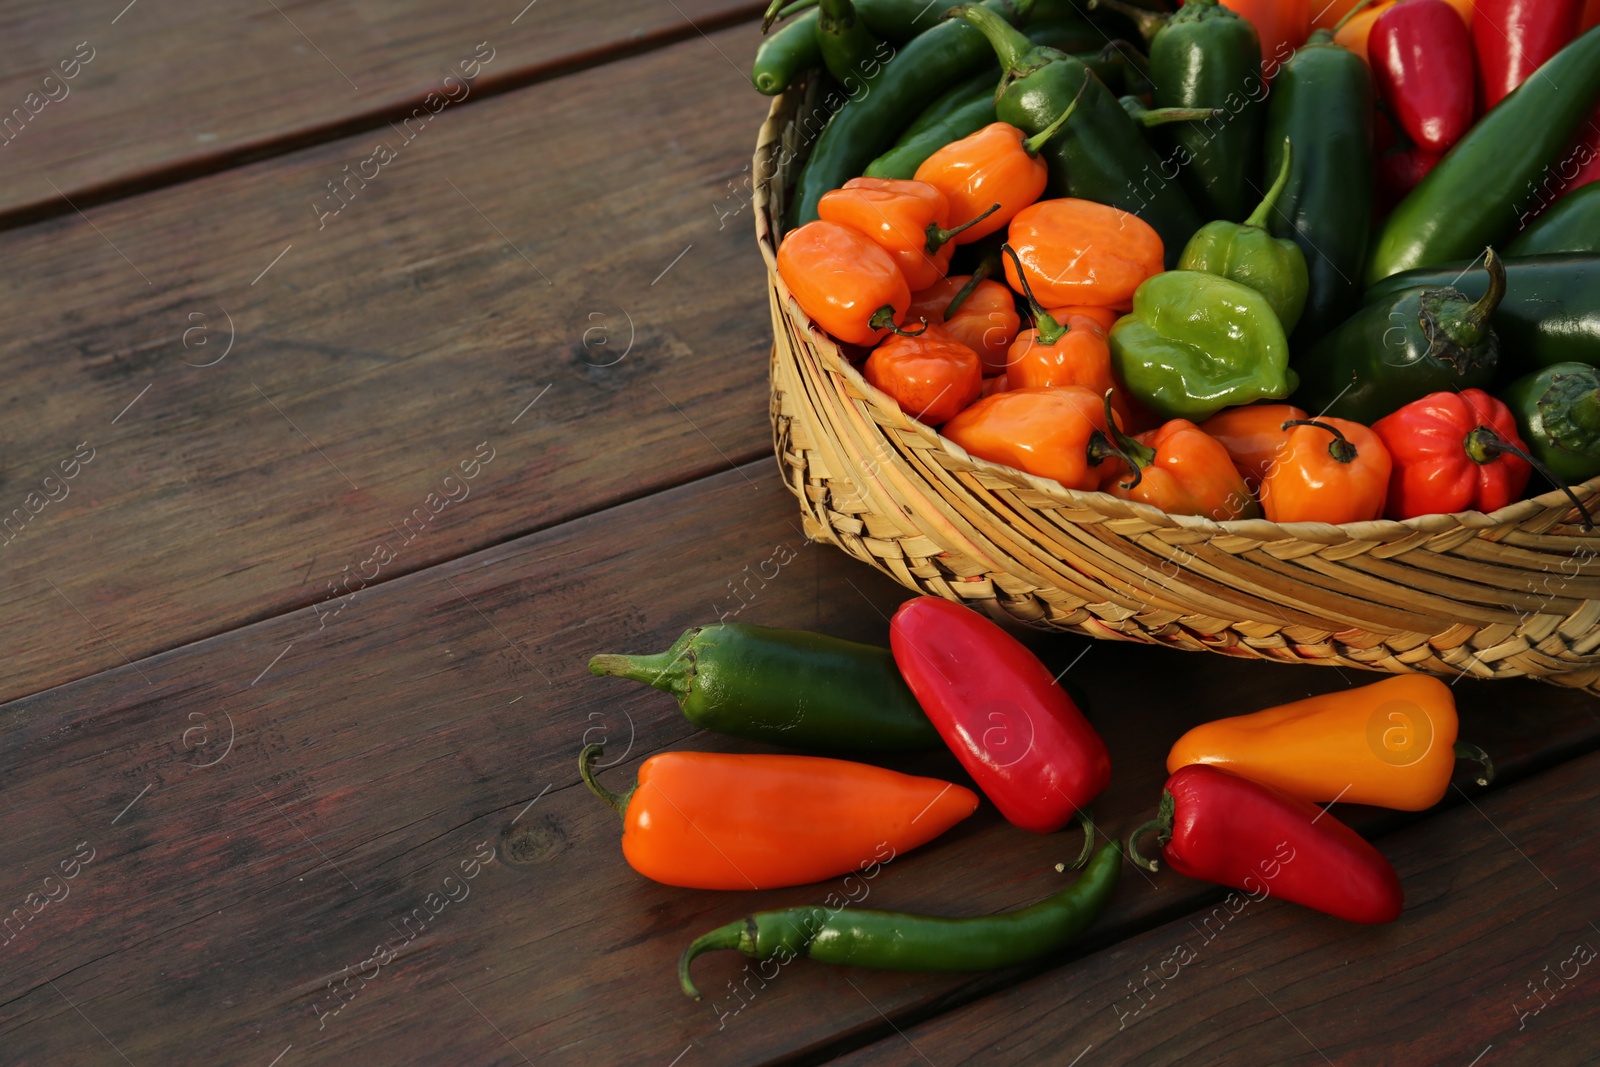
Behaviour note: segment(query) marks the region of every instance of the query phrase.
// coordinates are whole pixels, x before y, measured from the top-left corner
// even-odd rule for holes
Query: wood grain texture
[[[978,977],[883,974],[796,962],[737,998],[741,960],[726,952],[699,960],[695,973],[708,999],[696,1006],[676,989],[674,961],[691,936],[757,908],[824,901],[835,886],[724,895],[653,885],[630,872],[619,854],[617,818],[579,786],[573,761],[584,740],[606,740],[622,762],[604,775],[618,789],[646,755],[666,747],[752,751],[756,747],[692,732],[665,695],[584,671],[596,651],[659,651],[686,626],[718,618],[812,628],[882,643],[901,590],[835,551],[803,543],[793,505],[770,463],[764,461],[485,550],[358,594],[324,625],[306,608],[0,707],[0,776],[10,831],[0,839],[1,892],[18,907],[82,841],[97,852],[60,903],[47,904],[0,953],[0,1044],[16,1064],[116,1062],[109,1041],[133,1062],[266,1063],[292,1045],[279,1067],[318,1062],[517,1063],[753,1063],[822,1056],[885,1031],[884,1017],[907,1020],[1026,977],[1022,970]],[[1194,722],[1344,685],[1340,674],[1037,634],[1029,638],[1051,666],[1079,684],[1114,757],[1114,783],[1096,807],[1106,829],[1122,833],[1146,816],[1158,792],[1167,745]],[[988,805],[942,839],[887,866],[868,888],[868,905],[969,915],[1023,905],[1061,884],[1049,867],[1077,847],[1069,835],[1035,836],[1004,825]],[[1508,780],[1597,744],[1600,726],[1586,697],[1533,684],[1459,682],[1465,734],[1494,751]],[[1211,890],[1168,876],[1148,883],[1131,869],[1085,953],[1199,906]],[[486,841],[497,851],[457,901],[446,903],[446,879]],[[899,768],[964,780],[948,753],[895,760]],[[401,922],[419,906],[436,908],[422,929]],[[1391,817],[1341,812],[1370,831]],[[366,964],[387,938],[396,958]]]
[[[5,700],[343,592],[763,454],[771,448],[765,389],[770,335],[744,189],[751,133],[767,103],[740,80],[758,35],[748,26],[436,115],[410,126],[378,132],[0,235],[7,276],[0,470],[0,695]],[[467,484],[458,471],[484,443],[494,458]],[[396,153],[363,185],[358,171],[381,144]],[[343,202],[327,186],[345,180]]]
[[[1407,908],[1394,925],[1363,928],[1272,899],[1193,913],[1048,975],[945,1015],[836,1061],[843,1065],[936,1064],[1228,1064],[1594,1064],[1600,1045],[1600,756],[1591,755],[1382,839],[1406,887]]]
[[[603,5],[538,3],[444,4],[366,0],[323,3],[232,0],[195,6],[133,1],[90,6],[27,0],[0,9],[0,120],[0,153],[8,180],[0,190],[0,226],[62,214],[140,189],[177,181],[399,118],[455,73],[483,41],[495,57],[475,73],[471,92],[480,97],[717,29],[759,13],[761,5],[735,0],[611,0]]]

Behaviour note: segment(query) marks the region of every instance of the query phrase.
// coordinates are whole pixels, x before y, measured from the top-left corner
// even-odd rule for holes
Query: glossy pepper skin
[[[860,79],[863,66],[879,49],[882,42],[868,27],[864,19],[860,18],[851,0],[819,0],[817,31],[819,49],[824,65],[831,75],[842,84],[848,85]]]
[[[1345,420],[1326,417],[1283,427],[1290,431],[1285,451],[1266,471],[1258,495],[1267,519],[1277,523],[1320,522],[1334,525],[1382,517],[1393,464],[1382,441],[1366,426]]]
[[[1302,381],[1295,398],[1305,408],[1368,424],[1410,402],[1437,391],[1487,387],[1495,377],[1501,346],[1490,320],[1505,293],[1506,277],[1503,264],[1491,249],[1487,260],[1492,281],[1486,293],[1474,303],[1456,288],[1411,288],[1365,307],[1295,362]]]
[[[1221,276],[1255,289],[1268,299],[1286,335],[1293,332],[1304,309],[1310,285],[1306,259],[1298,245],[1286,238],[1274,238],[1267,229],[1276,211],[1277,203],[1289,179],[1292,153],[1286,144],[1278,175],[1263,201],[1241,225],[1221,220],[1205,224],[1186,246],[1177,266],[1179,270],[1204,272]]]
[[[1547,209],[1506,248],[1507,257],[1519,257],[1561,254],[1600,255],[1600,182],[1594,182],[1567,193]]]
[[[1091,460],[1090,445],[1096,433],[1104,434],[1106,427],[1102,396],[1080,386],[1008,390],[985,396],[944,425],[941,434],[976,457],[1059,482],[1065,488],[1082,491],[1097,490],[1105,472]]]
[[[1539,73],[1477,122],[1393,212],[1376,235],[1365,278],[1369,285],[1400,271],[1471,257],[1486,245],[1502,245],[1514,233],[1530,189],[1536,188],[1551,164],[1559,161],[1600,96],[1600,30],[1599,26],[1575,40],[1542,67]]]
[[[1492,108],[1529,78],[1531,74],[1568,44],[1577,35],[1584,6],[1583,0],[1475,0],[1471,34],[1481,74],[1481,101],[1484,111]]]
[[[752,65],[751,80],[756,89],[764,95],[773,96],[780,94],[804,72],[820,65],[822,60],[817,30],[819,12],[813,9],[763,39]]]
[[[1296,349],[1309,345],[1340,324],[1361,305],[1361,274],[1366,262],[1373,209],[1372,156],[1373,84],[1368,66],[1360,57],[1337,45],[1326,30],[1316,32],[1280,69],[1266,104],[1265,174],[1276,174],[1282,166],[1283,144],[1293,142],[1291,176],[1269,223],[1272,234],[1296,241],[1306,260],[1309,285],[1304,311],[1293,340]]]
[[[1285,431],[1283,423],[1308,417],[1303,409],[1287,404],[1256,404],[1224,410],[1201,423],[1200,428],[1219,442],[1229,454],[1238,470],[1252,490],[1258,487],[1272,465],[1288,454],[1288,439],[1293,427]]]
[[[1421,811],[1438,804],[1448,789],[1458,755],[1484,763],[1479,782],[1487,786],[1493,771],[1482,751],[1464,746],[1457,752],[1458,716],[1449,685],[1430,675],[1410,674],[1200,725],[1185,733],[1170,750],[1166,765],[1170,774],[1187,765],[1205,765],[1227,771],[1307,801],[1325,803],[1337,800],[1405,811]]]
[[[799,955],[818,961],[880,969],[934,973],[982,971],[1014,965],[1059,951],[1089,927],[1107,903],[1118,880],[1123,856],[1120,842],[1110,841],[1095,851],[1082,875],[1071,886],[1031,906],[994,915],[959,918],[820,906],[755,913],[695,939],[679,960],[680,986],[689,997],[700,999],[689,973],[691,960],[705,951],[730,948],[754,959],[780,959],[785,963]]]
[[[990,211],[986,218],[954,238],[957,245],[970,243],[1003,229],[1017,213],[1035,202],[1045,189],[1048,168],[1038,155],[1037,142],[1007,123],[995,122],[964,138],[935,151],[916,171],[916,178],[941,190],[950,202],[952,215],[966,220]]]
[[[1179,418],[1132,438],[1118,433],[1113,439],[1129,463],[1131,475],[1117,474],[1104,479],[1101,490],[1119,498],[1152,505],[1170,514],[1203,516],[1218,521],[1259,517],[1260,509],[1225,448],[1193,423]]]
[[[1114,370],[1139,402],[1163,418],[1205,419],[1225,407],[1288,396],[1293,387],[1288,373],[1288,343],[1268,299],[1255,289],[1213,274],[1172,270],[1149,279],[1135,293],[1132,313],[1117,322],[1110,334]]]
[[[777,271],[804,312],[823,329],[841,341],[861,345],[873,345],[904,317],[912,296],[904,276],[893,257],[864,234],[850,227],[820,220],[790,232],[784,238],[777,253]]]
[[[893,336],[880,343],[867,360],[863,373],[869,383],[892,397],[906,415],[931,426],[942,425],[980,397],[982,385],[982,365],[976,353],[938,326],[929,326],[924,332],[911,336]]]
[[[1514,381],[1500,395],[1516,419],[1518,434],[1532,454],[1559,479],[1573,485],[1600,476],[1600,370],[1587,364],[1565,363],[1547,367]]]
[[[1153,871],[1157,864],[1140,856],[1133,842],[1147,829],[1155,829],[1164,859],[1176,871],[1189,877],[1233,887],[1252,894],[1263,892],[1355,923],[1388,923],[1399,917],[1404,899],[1398,876],[1385,858],[1354,831],[1316,805],[1238,775],[1206,765],[1183,766],[1167,780],[1157,820],[1135,831],[1129,846],[1130,857]]]
[[[675,696],[685,717],[702,729],[762,742],[822,752],[893,752],[938,749],[943,743],[899,675],[889,650],[816,633],[731,623],[689,628],[666,652],[649,655],[598,655],[589,660],[590,673],[642,682]]]
[[[843,187],[821,197],[818,210],[822,220],[848,226],[864,234],[890,254],[913,291],[930,286],[946,275],[953,250],[949,202],[941,191],[925,182],[859,177],[846,182]]]
[[[1041,834],[1058,830],[1105,789],[1110,777],[1110,759],[1104,743],[1048,669],[1017,640],[977,611],[926,595],[904,602],[890,621],[891,647],[903,677],[948,745],[982,791],[1012,824]]]
[[[972,286],[968,295],[951,311],[952,301],[971,280],[969,276],[945,277],[926,289],[914,293],[906,318],[907,322],[923,321],[941,327],[958,341],[974,351],[981,359],[985,376],[1004,372],[1008,351],[1020,328],[1020,320],[1011,291],[999,282],[982,279]]]
[[[1016,259],[1005,261],[1006,277],[1014,290],[1022,290],[1024,272],[1035,297],[1046,307],[1077,304],[1124,309],[1131,306],[1134,293],[1146,280],[1162,271],[1163,245],[1160,236],[1142,220],[1118,208],[1069,197],[1038,202],[1017,213],[1008,229],[1008,244],[1016,251]]]
[[[615,809],[624,820],[623,853],[632,868],[654,881],[686,888],[748,890],[803,885],[852,872],[872,858],[884,841],[899,854],[933,839],[975,811],[979,798],[959,785],[842,760],[797,755],[749,755],[679,751],[659,754],[642,762],[635,787],[623,794],[611,794],[594,776],[594,760],[604,752],[600,745],[586,745],[580,755],[580,773],[592,792]]]
[[[1408,0],[1385,10],[1376,21],[1369,39],[1368,52],[1378,92],[1413,142],[1429,152],[1442,153],[1452,146],[1473,123],[1475,104],[1475,77],[1472,36],[1453,8],[1442,0]]]
[[[1394,519],[1471,510],[1490,513],[1520,498],[1533,470],[1516,452],[1526,450],[1517,433],[1515,421],[1506,405],[1477,388],[1458,392],[1438,392],[1414,401],[1374,423],[1372,429],[1383,441],[1393,463],[1385,515]]]

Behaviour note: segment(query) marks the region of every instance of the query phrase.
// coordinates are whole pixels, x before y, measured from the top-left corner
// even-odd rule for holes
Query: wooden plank
[[[755,18],[762,5],[734,0],[612,0],[603,7],[514,1],[494,5],[352,0],[336,4],[221,2],[201,6],[114,2],[103,10],[32,0],[0,9],[0,120],[0,142],[8,180],[0,190],[0,227],[35,221],[297,148],[398,121],[433,92],[449,93],[463,103]],[[473,76],[469,88],[459,82],[463,72]]]
[[[768,452],[766,275],[749,230],[748,156],[766,102],[740,80],[757,38],[747,26],[435,116],[410,143],[391,129],[0,235],[9,274],[0,361],[7,369],[0,458],[0,698],[8,699],[344,592]],[[398,153],[364,188],[351,180],[339,214],[327,184],[370,158],[380,142]]]
[[[1023,977],[899,975],[795,964],[739,1001],[729,984],[743,976],[732,953],[701,959],[695,971],[708,1000],[692,1005],[676,988],[674,961],[691,936],[757,908],[827,900],[831,884],[760,893],[704,893],[655,885],[634,875],[620,858],[616,817],[579,786],[573,761],[583,740],[607,739],[623,762],[605,773],[618,789],[644,756],[665,747],[751,751],[757,747],[692,732],[665,695],[585,674],[590,654],[663,649],[685,626],[718,618],[809,628],[881,643],[902,590],[832,549],[802,543],[796,505],[766,461],[535,534],[388,583],[351,601],[325,626],[306,608],[0,707],[0,777],[9,831],[0,837],[0,891],[18,907],[81,842],[96,852],[60,903],[48,904],[0,954],[0,1043],[17,1063],[114,1062],[97,1029],[133,1062],[266,1063],[292,1045],[280,1067],[358,1056],[359,1062],[588,1064],[617,1062],[752,1063],[816,1055],[959,997]],[[1106,827],[1122,832],[1146,816],[1158,792],[1167,745],[1190,724],[1345,685],[1340,674],[1037,633],[1026,638],[1088,693],[1088,710],[1113,752],[1115,779],[1096,809]],[[869,905],[970,915],[1022,905],[1060,883],[1049,867],[1075,846],[1070,835],[1035,836],[1004,825],[988,805],[944,838],[887,866],[869,885]],[[1493,751],[1508,780],[1600,742],[1590,698],[1535,683],[1458,683],[1466,734]],[[1170,877],[1151,884],[1130,873],[1095,937],[1109,941],[1197,907],[1209,890]],[[486,840],[497,856],[448,905],[444,880]],[[893,767],[963,780],[953,757],[935,753],[892,761]],[[409,940],[402,919],[431,900],[439,913]],[[386,938],[398,957],[363,965]],[[1377,813],[1344,812],[1371,830]]]
[[[1371,928],[1344,923],[1277,900],[1243,898],[1183,917],[1009,991],[973,1003],[835,1061],[838,1065],[945,1064],[1224,1064],[1593,1064],[1600,1041],[1600,935],[1595,904],[1600,886],[1600,755],[1589,755],[1467,807],[1457,808],[1381,840],[1407,888],[1408,907],[1395,925]]]

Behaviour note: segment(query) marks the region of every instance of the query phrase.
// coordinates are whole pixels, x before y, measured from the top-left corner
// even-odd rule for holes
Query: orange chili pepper
[[[1263,63],[1263,74],[1269,82],[1278,68],[1289,59],[1295,49],[1304,44],[1310,29],[1310,0],[1222,0],[1222,5],[1247,19],[1257,31]],[[1325,1],[1317,0],[1318,7]]]
[[[972,279],[968,275],[943,278],[931,286],[912,294],[912,301],[905,321],[921,320],[942,327],[957,340],[977,353],[982,361],[985,375],[993,375],[1006,367],[1006,354],[1020,327],[1021,322],[1011,291],[1001,283],[986,279],[979,280],[964,299],[952,308],[951,304]]]
[[[1132,437],[1113,429],[1112,444],[1132,472],[1131,480],[1123,482],[1120,472],[1102,478],[1101,490],[1119,498],[1144,503],[1175,515],[1200,515],[1219,521],[1259,516],[1260,509],[1225,448],[1189,420],[1172,419],[1157,429]],[[1105,396],[1106,410],[1111,410],[1112,396],[1109,390]]]
[[[976,353],[938,326],[930,326],[922,333],[910,336],[897,335],[886,340],[876,348],[866,362],[863,374],[869,383],[894,398],[904,413],[930,426],[939,426],[981,397],[982,365]]]
[[[1394,2],[1380,2],[1364,8],[1334,33],[1336,42],[1370,62],[1368,51],[1369,38],[1375,22],[1389,8],[1394,6]],[[1351,2],[1334,4],[1334,10],[1342,9],[1336,18],[1331,10],[1315,20],[1318,27],[1334,28],[1356,5],[1359,0]],[[1446,0],[1461,16],[1470,29],[1472,24],[1474,0]]]
[[[1091,456],[1090,445],[1097,435],[1103,442],[1106,420],[1102,398],[1079,386],[1052,388],[1014,389],[988,396],[967,408],[943,427],[942,434],[974,456],[1059,482],[1068,489],[1095,490],[1102,478],[1101,460]]]
[[[1050,315],[1060,321],[1074,315],[1086,317],[1098,324],[1103,331],[1109,332],[1121,315],[1117,310],[1108,307],[1084,305],[1068,305],[1060,307],[1047,309]]]
[[[1001,374],[983,379],[982,397],[986,398],[990,396],[1008,391],[1009,385],[1007,375]]]
[[[1487,755],[1474,746],[1457,744],[1458,718],[1451,688],[1435,677],[1414,673],[1193,727],[1176,742],[1167,759],[1169,774],[1190,764],[1207,764],[1243,776],[1302,799],[1320,803],[1337,800],[1416,812],[1436,805],[1447,792],[1458,757],[1481,762],[1480,784],[1487,785],[1494,771]]]
[[[904,276],[890,254],[855,229],[819,219],[793,230],[784,239],[776,256],[779,274],[806,314],[831,335],[842,341],[863,346],[874,344],[902,321],[912,297]]]
[[[951,208],[944,192],[923,181],[860,177],[847,180],[842,188],[828,192],[820,198],[817,211],[821,219],[847,226],[866,235],[891,255],[913,291],[929,287],[945,276],[954,248],[950,240],[983,217],[955,229],[948,229]]]
[[[1267,471],[1260,487],[1260,500],[1267,518],[1278,523],[1311,521],[1335,524],[1376,519],[1383,514],[1392,464],[1389,453],[1377,435],[1363,425],[1336,417],[1316,420],[1287,420],[1282,426],[1290,431],[1284,453]]]
[[[640,766],[636,785],[625,794],[613,794],[595,779],[593,761],[604,749],[591,743],[580,753],[580,773],[590,789],[623,817],[623,855],[637,872],[660,883],[688,888],[747,890],[803,885],[855,871],[874,858],[886,844],[895,856],[935,838],[977,809],[977,795],[962,786],[843,760],[805,756],[674,751],[651,756]]]
[[[1066,198],[1041,201],[1021,210],[1009,225],[1008,236],[1041,304],[1051,306],[1082,304],[1131,310],[1133,293],[1145,279],[1163,271],[1163,244],[1155,229],[1134,214],[1087,200]],[[1014,289],[1022,288],[1015,264],[1005,263],[1006,276]]]
[[[1251,487],[1259,486],[1271,464],[1286,454],[1289,432],[1283,428],[1283,422],[1307,418],[1304,410],[1289,404],[1262,404],[1226,409],[1199,424],[1201,429],[1220,442],[1232,458],[1236,467]]]

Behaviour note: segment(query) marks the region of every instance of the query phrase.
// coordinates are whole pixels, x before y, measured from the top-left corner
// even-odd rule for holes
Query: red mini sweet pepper
[[[1201,763],[1180,768],[1166,782],[1157,818],[1132,832],[1127,853],[1133,861],[1154,872],[1159,865],[1137,852],[1138,837],[1154,829],[1163,857],[1174,870],[1189,877],[1237,888],[1249,894],[1279,897],[1352,922],[1373,924],[1391,922],[1402,912],[1403,896],[1398,876],[1388,861],[1357,833],[1316,805],[1245,778]]]
[[[1532,472],[1524,442],[1518,437],[1516,421],[1507,406],[1478,388],[1440,392],[1418,399],[1379,420],[1371,428],[1387,447],[1393,464],[1385,511],[1393,519],[1470,510],[1490,513],[1520,498]]]
[[[1472,124],[1476,102],[1473,39],[1462,19],[1445,0],[1406,0],[1383,11],[1374,24],[1367,48],[1377,89],[1410,139],[1426,151],[1442,153],[1454,144]]]
[[[1013,825],[1042,834],[1059,829],[1107,787],[1111,760],[1103,740],[1039,659],[1017,640],[977,611],[926,595],[903,603],[890,623],[891,650],[901,674],[928,717],[980,789]]]
[[[1481,106],[1486,111],[1494,106],[1577,36],[1585,0],[1475,0],[1472,19],[1472,32],[1478,63]]]

